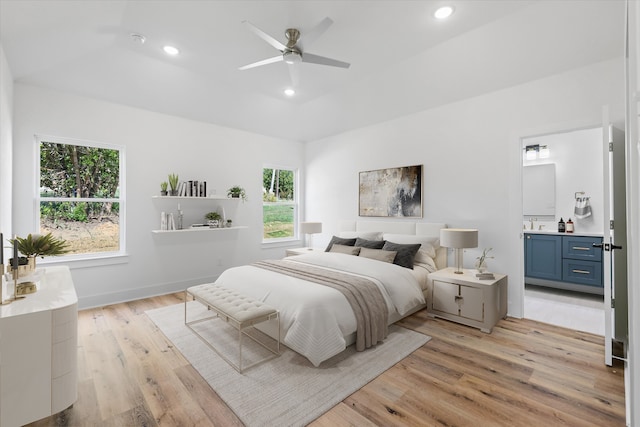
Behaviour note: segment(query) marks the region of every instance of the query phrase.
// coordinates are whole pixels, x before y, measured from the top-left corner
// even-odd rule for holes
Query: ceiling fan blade
[[[269,64],[282,61],[283,60],[283,56],[282,55],[278,55],[278,56],[252,63],[238,68],[238,70],[245,70]]]
[[[298,73],[299,68],[297,64],[288,64],[288,67],[291,80],[293,88],[297,88],[299,81],[299,71]]]
[[[286,50],[286,46],[271,36],[255,26],[248,21],[243,21],[244,24],[253,32],[257,35],[275,48],[281,51]]]
[[[298,44],[301,47],[305,46],[309,46],[319,38],[334,22],[328,17],[326,17],[319,23],[313,28],[309,31],[303,33]]]
[[[343,68],[349,68],[350,64],[346,62],[340,61],[333,59],[321,56],[308,53],[302,53],[302,62],[312,63],[316,64],[325,65]]]

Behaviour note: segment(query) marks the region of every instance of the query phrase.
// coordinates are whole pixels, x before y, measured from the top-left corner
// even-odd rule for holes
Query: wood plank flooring
[[[620,361],[613,367],[604,366],[603,337],[526,320],[513,319],[501,320],[491,334],[443,320],[431,319],[423,310],[402,321],[401,325],[433,337],[431,341],[336,406],[313,423],[313,427],[357,426],[625,426],[623,369]],[[78,402],[58,415],[30,424],[36,426],[242,426],[241,422],[193,368],[144,314],[145,310],[183,302],[183,293],[177,293],[79,312],[78,362],[79,366]]]

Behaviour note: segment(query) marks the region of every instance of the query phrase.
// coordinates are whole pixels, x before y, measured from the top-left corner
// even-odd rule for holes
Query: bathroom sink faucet
[[[534,230],[534,222],[536,219],[535,220],[532,216],[530,219],[530,230]]]

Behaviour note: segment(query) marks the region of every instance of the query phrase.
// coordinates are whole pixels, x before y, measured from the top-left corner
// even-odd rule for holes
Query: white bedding
[[[222,273],[215,283],[225,287],[234,289],[246,295],[259,300],[279,310],[281,333],[285,345],[308,358],[315,366],[344,350],[346,346],[345,337],[356,331],[356,319],[345,297],[337,290],[305,280],[284,275],[257,267],[248,265],[229,269]],[[412,270],[393,264],[356,256],[326,252],[313,252],[307,254],[286,258],[287,262],[300,262],[363,276],[373,280],[381,290],[391,314],[404,315],[417,306],[425,303],[422,290],[426,284],[426,270],[419,268]],[[276,331],[264,331],[275,336]]]

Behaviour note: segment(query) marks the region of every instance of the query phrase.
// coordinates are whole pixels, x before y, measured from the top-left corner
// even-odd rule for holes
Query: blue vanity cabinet
[[[598,248],[593,248],[593,244],[602,244],[602,237],[596,236],[579,236],[567,234],[545,234],[525,233],[525,282],[529,284],[599,294],[603,294],[602,250]]]
[[[539,234],[526,234],[525,239],[525,276],[535,278],[550,280],[562,280],[562,241],[560,236]]]
[[[602,244],[602,238],[598,237],[574,236],[562,236],[563,244],[563,280],[570,282],[588,286],[603,287],[602,260],[602,248],[593,248],[593,244]]]

